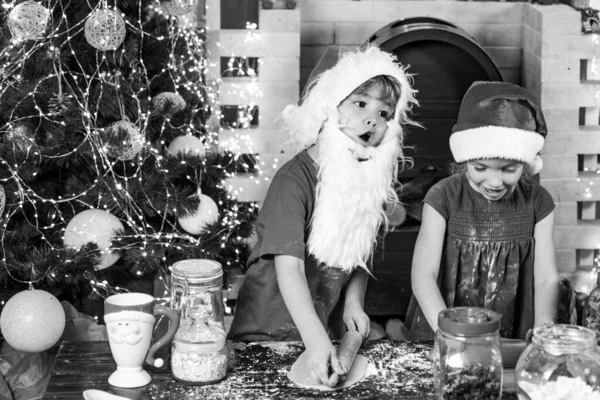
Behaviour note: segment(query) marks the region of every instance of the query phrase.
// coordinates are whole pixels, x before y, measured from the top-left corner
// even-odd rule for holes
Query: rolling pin
[[[337,357],[342,367],[347,373],[350,371],[358,352],[358,351],[362,344],[363,338],[361,334],[357,331],[347,331],[343,337],[337,349]],[[334,372],[331,376],[329,382],[329,387],[335,387],[345,379],[345,375],[341,376]]]

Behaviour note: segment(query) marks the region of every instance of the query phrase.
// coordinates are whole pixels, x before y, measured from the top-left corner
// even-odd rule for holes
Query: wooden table
[[[433,399],[432,366],[426,357],[432,345],[390,341],[367,341],[359,352],[371,359],[366,379],[346,390],[335,392],[324,392],[301,389],[287,379],[287,372],[304,348],[300,342],[273,342],[229,343],[235,352],[226,380],[210,386],[187,386],[174,380],[168,370],[159,370],[148,366],[144,367],[152,375],[152,382],[145,387],[134,389],[121,389],[110,386],[107,381],[109,376],[116,368],[107,342],[62,342],[45,395],[44,400],[59,400],[82,399],[82,392],[87,389],[100,389],[135,400],[158,400],[197,399],[201,400],[224,399],[333,399],[422,400]],[[502,399],[516,399],[515,395],[503,395]]]

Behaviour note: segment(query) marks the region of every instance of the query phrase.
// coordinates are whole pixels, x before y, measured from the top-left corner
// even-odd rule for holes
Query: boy
[[[398,160],[402,155],[402,123],[411,123],[406,114],[415,100],[406,73],[393,56],[373,46],[361,51],[345,54],[333,65],[340,55],[339,50],[328,51],[313,72],[322,71],[315,80],[307,84],[308,91],[300,105],[290,105],[284,110],[283,117],[295,148],[299,153],[279,170],[273,179],[263,205],[256,226],[258,241],[248,261],[248,270],[238,297],[238,303],[229,335],[230,340],[302,340],[306,348],[308,366],[323,384],[334,385],[329,369],[342,376],[346,374],[339,364],[331,339],[340,338],[345,329],[359,331],[365,339],[369,335],[370,321],[363,309],[364,299],[369,272],[367,265],[372,255],[380,226],[386,223],[383,206],[386,201],[397,199],[393,184],[396,178]]]

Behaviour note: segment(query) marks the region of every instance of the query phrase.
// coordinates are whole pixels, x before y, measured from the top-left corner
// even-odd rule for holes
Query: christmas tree
[[[168,275],[168,267],[178,260],[200,258],[217,260],[223,265],[226,284],[229,267],[243,265],[247,253],[246,238],[251,234],[256,205],[238,203],[228,190],[227,179],[247,167],[239,155],[222,150],[218,143],[219,113],[215,108],[219,87],[206,79],[209,64],[205,49],[207,37],[193,22],[196,0],[93,0],[83,1],[45,0],[5,3],[1,16],[3,29],[0,39],[0,200],[0,306],[14,294],[32,287],[50,292],[60,299],[72,300],[115,293],[123,282]]]

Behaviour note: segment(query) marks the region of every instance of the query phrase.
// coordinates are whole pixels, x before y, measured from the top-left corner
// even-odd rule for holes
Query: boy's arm
[[[358,331],[362,335],[364,339],[368,338],[370,331],[370,319],[364,311],[364,302],[369,275],[363,268],[357,268],[353,273],[345,292],[345,303],[344,307],[343,320],[346,326],[349,331]]]
[[[546,323],[554,323],[556,318],[559,292],[559,275],[556,264],[554,240],[553,236],[554,218],[554,212],[552,212],[546,217],[537,223],[534,230],[535,248],[534,273],[534,326]]]
[[[316,312],[306,279],[304,261],[296,257],[287,255],[276,255],[274,259],[278,285],[284,301],[289,312],[300,334],[306,349],[308,369],[315,372],[317,376],[324,384],[328,384],[330,376],[329,371],[329,366],[340,375],[346,375],[341,367],[338,360],[335,347],[332,343],[325,328],[321,322]]]
[[[426,203],[424,203],[422,221],[415,247],[411,271],[411,279],[412,289],[421,309],[433,331],[437,331],[438,325],[437,321],[439,312],[447,308],[440,292],[437,282],[440,266],[446,227],[446,220],[431,206]]]

